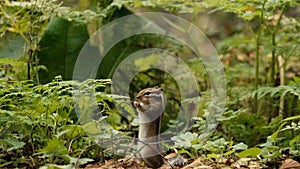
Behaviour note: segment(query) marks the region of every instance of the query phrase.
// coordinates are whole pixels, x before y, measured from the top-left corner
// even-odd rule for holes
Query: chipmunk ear
[[[153,88],[157,89],[161,89],[159,90],[163,91],[165,90],[161,87],[156,86]]]

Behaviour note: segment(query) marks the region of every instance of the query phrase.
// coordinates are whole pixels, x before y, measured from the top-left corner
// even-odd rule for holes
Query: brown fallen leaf
[[[175,153],[171,153],[165,156],[163,157],[168,160],[168,159],[173,158],[178,155]]]
[[[292,159],[286,159],[281,166],[280,169],[300,169],[300,163]]]
[[[161,169],[172,169],[172,167],[167,164],[162,164],[162,166],[158,168]]]
[[[193,168],[198,166],[202,166],[204,164],[201,162],[201,158],[200,157],[196,159],[191,163],[182,169],[186,169]]]

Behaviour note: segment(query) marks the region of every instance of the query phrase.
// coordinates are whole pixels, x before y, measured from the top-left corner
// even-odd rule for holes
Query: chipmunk
[[[143,160],[146,165],[150,167],[155,168],[159,167],[163,162],[163,160],[160,154],[162,150],[160,142],[160,134],[162,114],[164,110],[165,105],[164,104],[163,92],[163,88],[155,87],[151,88],[147,88],[140,91],[136,96],[137,101],[134,101],[134,105],[138,112],[139,116],[139,130],[138,139],[139,137],[138,146],[138,152],[137,157]]]

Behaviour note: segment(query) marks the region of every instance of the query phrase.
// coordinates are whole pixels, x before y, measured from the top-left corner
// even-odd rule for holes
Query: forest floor
[[[199,158],[187,160],[180,156],[173,153],[165,157],[165,163],[158,169],[300,169],[300,163],[292,159],[288,159],[280,161],[271,161],[266,164],[263,164],[256,159],[252,158],[231,159],[225,158],[221,159],[217,162],[213,160],[206,159],[199,157]],[[85,169],[128,169],[126,168],[135,169],[150,169],[147,167],[137,159],[135,158],[126,159],[128,158],[124,158],[122,159],[111,159],[106,161],[102,163],[94,164],[90,164],[85,167]],[[174,164],[173,168],[170,166]],[[182,161],[186,161],[183,164]]]

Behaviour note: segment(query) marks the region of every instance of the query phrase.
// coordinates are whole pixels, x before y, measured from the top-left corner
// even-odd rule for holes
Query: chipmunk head
[[[136,95],[136,99],[146,104],[150,104],[150,100],[157,100],[161,101],[161,100],[163,96],[162,93],[163,95],[163,88],[160,88],[156,86],[152,88],[147,88],[142,90]]]
[[[160,88],[156,86],[156,87],[151,88],[147,88],[140,91],[135,97],[137,101],[134,102],[134,106],[136,107],[139,112],[144,112],[150,109],[150,107],[155,108],[155,107],[160,108],[164,106],[163,100],[164,102],[163,95],[163,88]]]

